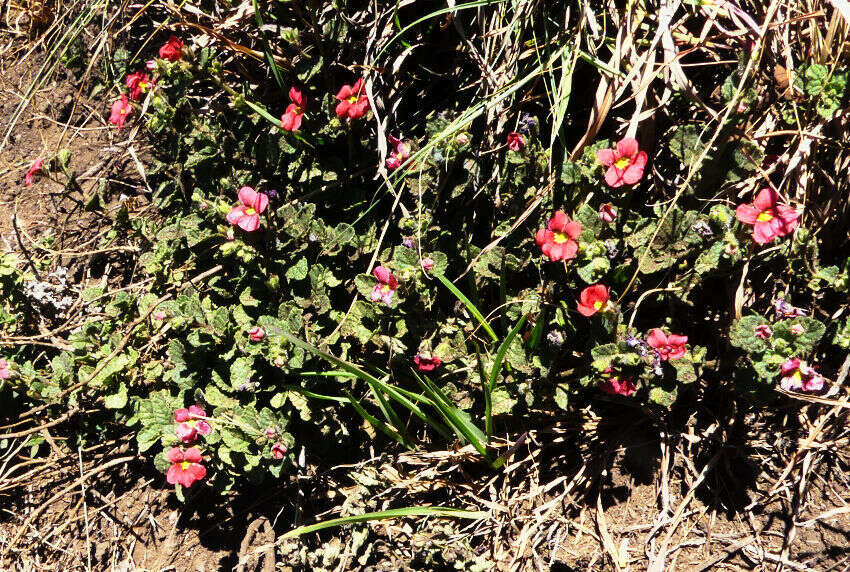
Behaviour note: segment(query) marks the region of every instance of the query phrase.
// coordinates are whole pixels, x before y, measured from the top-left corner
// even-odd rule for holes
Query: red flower
[[[159,48],[159,57],[169,61],[176,61],[182,59],[182,52],[183,42],[175,36],[171,35],[166,43]]]
[[[630,396],[635,393],[636,389],[635,385],[632,379],[627,377],[623,378],[616,375],[609,375],[613,373],[610,367],[605,370],[604,374],[611,376],[601,380],[599,387],[603,392],[614,395]]]
[[[208,422],[204,420],[207,417],[205,411],[196,405],[192,405],[187,409],[184,408],[175,410],[174,415],[175,421],[179,423],[176,432],[181,441],[185,443],[191,443],[195,441],[198,434],[205,435],[209,434],[212,430]]]
[[[9,363],[4,359],[0,358],[0,379],[7,379],[11,376],[11,372],[9,368]]]
[[[394,293],[398,287],[398,282],[395,276],[385,267],[378,266],[373,269],[373,275],[378,279],[379,283],[374,286],[371,292],[370,297],[372,301],[382,301],[388,305],[391,303]]]
[[[400,167],[410,156],[410,145],[389,134],[388,136],[388,140],[393,149],[386,160],[387,169],[394,170]]]
[[[277,460],[281,460],[285,456],[288,451],[288,448],[280,443],[275,443],[271,448],[271,454],[273,458]]]
[[[259,342],[263,340],[266,334],[264,330],[260,326],[256,326],[248,330],[249,339],[253,342]]]
[[[281,128],[288,131],[298,131],[302,122],[304,111],[303,95],[300,90],[293,87],[289,91],[289,97],[291,102],[286,109],[285,113],[281,116]]]
[[[520,133],[514,132],[510,132],[507,137],[507,144],[508,148],[512,151],[517,152],[524,148],[526,144],[525,138]]]
[[[606,203],[602,205],[601,204],[598,214],[599,219],[607,223],[612,223],[616,219],[617,215],[617,210],[612,204]]]
[[[227,216],[227,221],[232,224],[238,226],[248,232],[254,232],[260,225],[260,220],[259,216],[268,206],[269,200],[266,194],[257,192],[252,188],[245,186],[240,189],[238,193],[238,197],[241,204],[232,207]]]
[[[420,372],[429,372],[434,370],[441,365],[442,361],[438,356],[429,356],[422,354],[418,354],[412,359]]]
[[[34,181],[34,177],[42,172],[43,162],[42,158],[37,158],[32,165],[25,175],[25,185],[28,187],[32,185]]]
[[[786,391],[811,392],[817,392],[822,390],[826,380],[816,372],[815,369],[802,362],[797,357],[784,362],[781,366],[781,371],[782,377],[780,383],[780,387]]]
[[[792,233],[798,225],[799,213],[788,205],[778,204],[779,197],[775,191],[765,188],[760,191],[752,204],[740,204],[736,210],[736,217],[741,223],[754,226],[752,236],[756,243],[761,244],[769,243],[775,239]]]
[[[625,185],[632,185],[640,181],[643,176],[647,160],[647,153],[639,150],[638,143],[634,138],[625,138],[618,142],[615,149],[602,149],[597,151],[597,158],[603,166],[608,167],[605,176],[605,180],[608,185],[615,188]]]
[[[685,355],[686,351],[685,345],[689,337],[672,334],[668,336],[660,328],[654,328],[646,340],[648,345],[655,349],[663,362],[669,359],[678,359]]]
[[[580,300],[577,304],[578,312],[585,316],[589,317],[601,311],[604,312],[609,310],[611,305],[610,300],[609,289],[605,286],[601,284],[597,284],[588,287],[583,290],[580,295]]]
[[[578,250],[577,240],[581,233],[582,228],[580,223],[570,220],[564,212],[559,210],[555,212],[553,216],[547,223],[545,228],[538,230],[536,237],[536,241],[545,255],[552,261],[567,260],[574,258]]]
[[[109,123],[116,125],[119,130],[122,128],[127,118],[131,113],[133,109],[126,94],[122,94],[121,98],[114,102],[111,108],[111,114],[109,118]]]
[[[761,339],[766,340],[772,337],[773,331],[771,327],[766,324],[756,326],[754,333],[755,336]]]
[[[143,72],[137,72],[126,76],[126,85],[129,90],[129,96],[132,101],[138,101],[141,97],[145,93],[155,84],[149,77],[147,73]]]
[[[369,107],[369,101],[364,92],[364,81],[361,77],[353,86],[345,85],[340,89],[336,97],[339,102],[336,107],[336,113],[340,118],[357,119],[365,115]]]
[[[192,447],[185,451],[177,447],[173,447],[168,451],[167,456],[168,461],[172,463],[166,474],[167,482],[171,484],[179,484],[187,488],[192,486],[195,482],[203,479],[206,475],[206,468],[200,464],[202,457],[200,452],[196,447]]]

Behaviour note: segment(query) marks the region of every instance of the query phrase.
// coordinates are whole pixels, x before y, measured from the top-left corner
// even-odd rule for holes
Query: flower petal
[[[578,221],[569,221],[564,227],[563,232],[573,239],[577,239],[581,236],[582,226]]]
[[[547,226],[550,231],[557,232],[564,232],[564,226],[571,221],[563,211],[558,210],[554,213]]]
[[[647,338],[646,341],[649,346],[655,349],[668,345],[668,339],[666,334],[659,328],[654,328],[651,332]]]
[[[197,447],[191,447],[184,452],[184,461],[193,463],[197,463],[202,461],[202,457],[200,451]]]
[[[752,235],[755,242],[762,245],[769,243],[775,239],[777,235],[769,221],[756,221]]]
[[[626,157],[633,158],[639,153],[639,146],[637,140],[633,138],[627,137],[619,141],[616,146],[617,154],[621,157]]]
[[[756,208],[761,212],[775,207],[778,201],[778,195],[771,189],[765,188],[758,193],[753,203],[754,207]]]
[[[604,166],[608,167],[613,164],[616,160],[615,153],[613,149],[599,149],[596,153],[597,160]]]
[[[260,220],[258,215],[245,215],[239,219],[237,225],[241,228],[247,232],[251,232],[255,231],[259,228],[260,224]]]
[[[616,188],[623,186],[624,182],[622,176],[624,172],[620,169],[612,165],[607,170],[604,177],[605,182],[611,187]]]
[[[736,217],[742,224],[752,225],[756,223],[760,211],[752,205],[748,204],[740,204],[736,209]]]

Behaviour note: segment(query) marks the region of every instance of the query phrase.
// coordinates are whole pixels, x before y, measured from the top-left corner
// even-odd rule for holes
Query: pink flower
[[[252,232],[258,229],[260,225],[260,219],[259,215],[267,208],[269,201],[267,194],[256,192],[253,188],[245,186],[240,189],[238,193],[238,197],[241,204],[233,207],[227,215],[227,221],[232,224],[238,226],[248,232]]]
[[[803,392],[817,392],[822,390],[826,380],[821,376],[811,367],[797,358],[793,358],[788,360],[781,365],[781,376],[780,387],[786,391]]]
[[[536,237],[537,244],[541,246],[541,250],[552,261],[574,259],[578,251],[578,245],[577,241],[581,233],[582,228],[580,223],[570,220],[564,212],[559,210],[555,212],[553,216],[547,223],[545,228],[538,230]]]
[[[0,358],[0,379],[8,379],[11,375],[8,362],[4,359]]]
[[[585,316],[589,317],[601,311],[604,312],[611,308],[609,288],[601,284],[597,284],[588,287],[583,290],[580,295],[580,299],[577,305],[578,312]]]
[[[288,451],[287,447],[280,443],[275,443],[271,448],[271,454],[274,459],[278,460],[282,460]]]
[[[272,427],[270,426],[266,428],[264,432],[267,438],[271,439],[275,437],[277,435],[277,431]]]
[[[134,101],[138,101],[144,93],[146,93],[155,84],[149,77],[147,73],[141,72],[137,72],[126,76],[126,85],[129,90],[129,98]]]
[[[357,119],[365,115],[369,107],[369,101],[364,92],[364,82],[363,78],[359,78],[353,86],[345,85],[340,89],[336,97],[339,102],[336,107],[335,111],[340,118]]]
[[[111,108],[111,114],[109,118],[110,123],[117,126],[118,130],[122,128],[126,120],[132,112],[132,106],[129,102],[128,98],[126,94],[122,94],[121,98],[114,102]]]
[[[617,210],[612,204],[606,203],[602,205],[601,204],[598,214],[599,219],[607,223],[613,223],[617,216]]]
[[[374,286],[371,292],[370,297],[372,301],[382,301],[386,304],[389,305],[398,286],[398,282],[395,276],[385,267],[378,266],[373,269],[373,275],[378,279],[379,283]]]
[[[424,257],[426,258],[422,258],[421,262],[423,269],[427,272],[432,270],[435,266],[435,262],[432,258],[428,257]]]
[[[289,97],[291,102],[287,107],[285,112],[281,118],[281,128],[288,131],[298,131],[301,125],[304,113],[304,109],[303,96],[300,90],[293,87],[289,90]]]
[[[253,342],[259,342],[263,340],[266,334],[264,330],[260,326],[256,326],[248,330],[249,339]]]
[[[154,71],[157,69],[158,65],[156,61],[157,60],[149,60],[145,62],[145,68],[149,71]]]
[[[434,370],[441,365],[442,361],[438,356],[428,356],[424,354],[419,354],[412,358],[419,372],[429,372]]]
[[[613,373],[612,368],[608,367],[604,373],[610,376],[601,381],[599,386],[602,391],[609,394],[626,396],[627,397],[635,393],[636,389],[635,385],[632,379],[627,377],[623,378],[616,375],[609,375]]]
[[[771,327],[766,324],[756,326],[754,333],[755,336],[761,339],[766,340],[772,337],[773,331]]]
[[[469,143],[470,139],[469,135],[465,133],[461,133],[456,136],[455,140],[457,144],[462,145]]]
[[[197,438],[197,434],[206,435],[212,431],[210,424],[205,420],[206,416],[205,411],[196,405],[192,405],[187,409],[177,409],[174,413],[174,419],[179,424],[176,430],[178,438],[183,442],[188,444],[194,442]]]
[[[153,319],[161,321],[166,319],[167,318],[167,314],[165,311],[161,310],[156,310],[152,315]]]
[[[32,165],[25,175],[25,185],[28,187],[33,184],[35,175],[41,174],[43,165],[43,161],[41,158],[37,158]]]
[[[806,331],[805,327],[801,324],[793,324],[789,327],[789,330],[794,336],[798,336],[802,335],[806,333]]]
[[[740,204],[736,210],[736,217],[741,223],[754,226],[752,236],[755,242],[759,244],[767,244],[775,239],[792,233],[798,225],[799,212],[787,205],[779,204],[779,197],[774,190],[766,188],[760,191],[752,204]]]
[[[166,474],[167,482],[171,484],[179,484],[186,488],[191,487],[194,483],[203,479],[206,475],[206,468],[199,463],[203,460],[200,452],[196,447],[192,447],[185,451],[173,446],[168,452],[167,457],[168,461],[172,463]]]
[[[685,355],[686,351],[685,345],[689,337],[672,334],[668,336],[660,328],[654,328],[646,340],[648,345],[657,351],[662,361],[680,358]]]
[[[174,35],[171,35],[166,43],[161,46],[158,52],[160,58],[170,61],[176,61],[182,59],[182,52],[183,42]]]
[[[400,167],[410,156],[410,146],[390,134],[387,139],[393,148],[386,160],[387,169],[394,170]]]
[[[285,359],[281,356],[279,356],[274,359],[274,365],[278,367],[282,368],[286,363]]]
[[[508,148],[512,151],[517,152],[524,148],[526,144],[525,138],[520,133],[514,132],[510,132],[507,137],[507,144]]]
[[[605,174],[605,182],[610,186],[616,188],[624,185],[632,185],[640,181],[643,176],[647,160],[647,153],[639,150],[638,143],[634,138],[625,138],[618,142],[615,149],[602,149],[597,151],[597,158],[602,165],[608,168]]]

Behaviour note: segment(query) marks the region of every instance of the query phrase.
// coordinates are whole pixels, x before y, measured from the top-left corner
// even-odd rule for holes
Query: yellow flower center
[[[350,97],[346,100],[351,104],[353,104],[357,103],[358,99],[359,99],[357,95],[354,95]]]
[[[392,289],[392,288],[389,284],[385,284],[381,287],[381,291],[384,293],[387,293],[391,291]]]
[[[614,166],[615,166],[620,169],[624,169],[628,167],[630,164],[630,159],[627,157],[623,157],[614,162]]]
[[[121,108],[120,110],[120,114],[122,114],[122,115],[127,113],[127,109],[125,108]]]
[[[603,303],[601,301],[597,301],[593,303],[593,307],[597,310],[599,310],[603,307]]]
[[[792,374],[791,378],[798,382],[802,382],[802,375],[799,369]]]
[[[761,212],[757,217],[757,221],[763,222],[767,222],[771,221],[774,217],[771,213],[767,212]]]
[[[570,237],[564,233],[556,232],[554,234],[553,241],[557,244],[562,244],[570,240]]]
[[[191,463],[186,461],[184,461],[180,463],[180,465],[181,469],[185,470],[189,467]]]
[[[248,215],[253,215],[257,214],[255,209],[250,207],[245,210],[245,214]]]

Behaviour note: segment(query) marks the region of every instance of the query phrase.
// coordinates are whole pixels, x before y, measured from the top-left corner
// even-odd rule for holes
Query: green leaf
[[[486,519],[489,514],[485,511],[471,511],[439,506],[429,507],[412,507],[386,510],[333,519],[294,529],[284,534],[279,538],[293,538],[305,534],[332,527],[371,521],[416,516],[427,516],[471,519],[475,520]]]
[[[498,341],[498,337],[495,333],[492,328],[475,305],[442,274],[434,274],[463,304],[476,319],[494,342]]]
[[[121,383],[115,393],[105,396],[104,404],[107,409],[121,409],[126,406],[128,399],[128,390],[125,383]]]
[[[308,263],[306,257],[301,257],[294,265],[288,268],[285,274],[287,279],[297,281],[305,279],[308,274]]]

